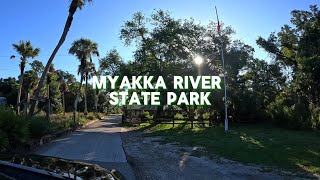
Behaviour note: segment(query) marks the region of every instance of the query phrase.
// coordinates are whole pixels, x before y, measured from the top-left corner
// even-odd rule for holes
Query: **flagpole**
[[[228,131],[228,118],[227,101],[227,92],[226,87],[227,89],[226,82],[226,74],[224,58],[223,43],[222,38],[221,40],[221,54],[223,70],[224,80],[224,93],[225,99],[224,97],[225,111],[225,131]],[[217,7],[215,6],[216,15],[218,24],[218,33],[220,36],[221,39],[220,30],[220,23],[218,15]]]

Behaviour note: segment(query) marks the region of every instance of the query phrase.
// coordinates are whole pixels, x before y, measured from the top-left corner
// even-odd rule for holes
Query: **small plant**
[[[208,120],[210,117],[210,113],[208,111],[206,114],[205,112],[202,116],[202,117],[204,120]]]
[[[43,136],[52,132],[54,127],[52,126],[54,125],[43,116],[36,116],[31,119],[29,124],[30,134],[32,138],[39,138]]]
[[[149,115],[151,114],[147,111],[145,111],[144,113],[143,111],[142,117],[143,115],[143,119],[148,121],[150,124],[153,119],[155,117],[153,115]]]
[[[92,120],[96,119],[96,117],[94,113],[90,112],[89,114],[88,112],[87,118],[88,120]]]
[[[174,119],[179,120],[183,120],[184,118],[184,116],[182,114],[178,113],[174,115]]]

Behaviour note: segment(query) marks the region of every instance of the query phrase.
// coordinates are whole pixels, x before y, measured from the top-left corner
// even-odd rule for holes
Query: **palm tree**
[[[70,49],[69,50],[69,54],[75,55],[80,62],[80,64],[78,70],[78,74],[80,74],[80,84],[78,90],[77,96],[75,100],[74,106],[74,110],[73,114],[74,126],[75,124],[75,114],[77,110],[77,107],[79,99],[81,89],[83,80],[84,78],[88,79],[86,77],[88,70],[87,70],[90,63],[92,63],[92,55],[99,56],[98,47],[97,43],[90,41],[92,40],[81,38],[81,39],[74,41]]]
[[[23,83],[23,76],[25,68],[27,61],[28,58],[33,58],[37,56],[39,54],[40,50],[39,48],[33,48],[33,47],[29,41],[23,42],[25,41],[21,41],[17,44],[12,44],[13,48],[17,51],[17,53],[21,55],[20,60],[20,70],[19,83],[19,87],[17,99],[17,113],[20,114],[20,109],[21,91]],[[14,58],[16,56],[11,56],[11,58]]]
[[[35,95],[36,100],[39,97],[42,86],[43,87],[48,71],[53,60],[60,48],[63,44],[66,38],[72,23],[74,14],[78,8],[80,9],[88,2],[92,2],[92,0],[72,0],[70,5],[69,8],[69,12],[64,28],[63,32],[57,45],[51,55],[47,63],[43,72],[37,88],[34,95]],[[29,116],[33,116],[34,111],[36,103],[36,101],[33,101],[30,108]]]

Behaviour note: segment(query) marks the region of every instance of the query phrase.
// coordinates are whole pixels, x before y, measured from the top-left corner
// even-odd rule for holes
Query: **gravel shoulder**
[[[217,157],[216,158],[198,157],[194,156],[194,154],[200,154],[197,152],[201,151],[201,147],[188,147],[173,143],[166,143],[162,137],[151,136],[146,133],[139,131],[130,131],[123,128],[121,135],[122,136],[123,144],[128,161],[134,171],[136,178],[140,180],[156,180],[160,179],[193,180],[199,179],[203,180],[210,179],[258,179],[256,180],[270,179],[274,180],[281,179],[304,179],[291,172],[278,171],[261,167],[247,165]]]

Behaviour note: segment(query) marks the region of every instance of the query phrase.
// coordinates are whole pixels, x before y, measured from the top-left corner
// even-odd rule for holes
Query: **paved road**
[[[121,135],[120,136],[121,128],[116,125],[121,121],[121,116],[108,116],[102,120],[95,123],[87,128],[79,130],[75,132],[55,140],[50,143],[43,146],[35,150],[34,154],[57,157],[68,159],[94,163],[106,168],[111,169],[115,169],[119,171],[128,179],[134,179],[134,175],[130,166],[127,162],[127,159],[123,149]]]

